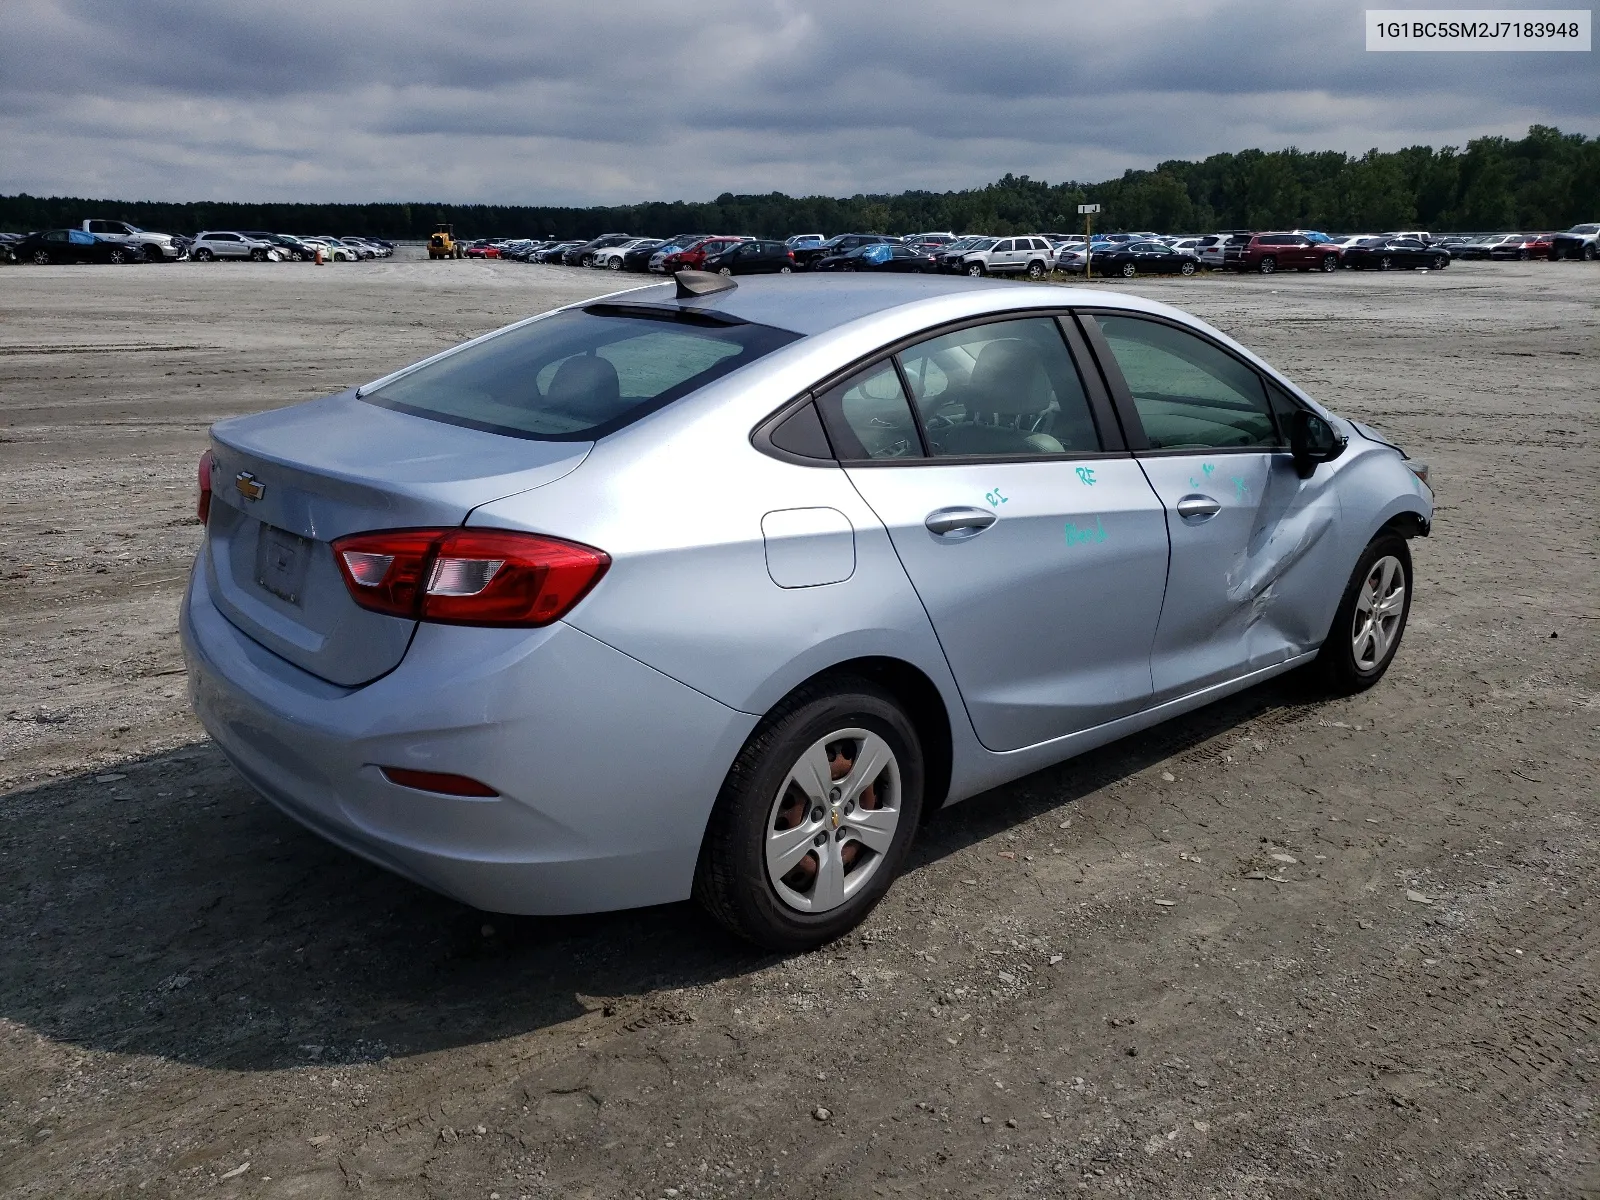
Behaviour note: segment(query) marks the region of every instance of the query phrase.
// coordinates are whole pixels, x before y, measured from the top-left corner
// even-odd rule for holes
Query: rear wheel
[[[1120,269],[1120,273],[1123,277],[1130,278],[1134,277],[1137,272],[1137,267],[1133,262],[1123,263]]]
[[[914,727],[894,699],[864,679],[843,679],[831,686],[806,687],[785,700],[756,730],[729,771],[708,824],[697,867],[693,894],[714,918],[735,934],[774,951],[800,951],[831,941],[857,925],[885,893],[902,866],[921,814],[924,780],[923,753]]]
[[[1325,686],[1338,693],[1347,694],[1368,689],[1384,675],[1397,651],[1406,626],[1412,591],[1412,564],[1406,539],[1394,534],[1382,534],[1369,544],[1351,576],[1328,636],[1314,664]]]
[[[731,267],[725,266],[718,269],[718,273],[723,276],[731,276],[732,272]]]
[[[1029,263],[1027,270],[1028,279],[1039,280],[1043,278],[1047,272],[1043,262],[1036,260]]]
[[[251,250],[250,255],[250,259],[255,262],[265,262],[267,259],[267,253],[264,249],[256,248]]]
[[[1270,274],[1275,272],[1278,264],[1275,258],[1271,256],[1267,256],[1262,258],[1259,265],[1259,271],[1263,274]]]
[[[786,274],[792,273],[792,268],[787,265],[779,267],[779,273]]]

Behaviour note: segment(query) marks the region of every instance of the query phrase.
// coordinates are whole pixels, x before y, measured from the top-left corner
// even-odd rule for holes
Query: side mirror
[[[1331,461],[1339,457],[1348,446],[1347,438],[1337,434],[1329,423],[1319,415],[1309,410],[1297,409],[1291,421],[1290,447],[1297,472],[1301,478],[1309,478],[1315,471],[1318,464]]]

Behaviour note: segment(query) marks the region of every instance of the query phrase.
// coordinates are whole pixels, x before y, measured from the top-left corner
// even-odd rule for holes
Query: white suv
[[[248,259],[261,262],[266,262],[274,246],[270,243],[249,237],[236,232],[205,231],[198,234],[191,245],[189,252],[191,259],[199,261],[227,258]]]
[[[1013,273],[1024,274],[1033,279],[1041,279],[1055,269],[1057,255],[1048,240],[1041,236],[1030,235],[986,240],[963,253],[958,268],[961,273],[972,276]]]

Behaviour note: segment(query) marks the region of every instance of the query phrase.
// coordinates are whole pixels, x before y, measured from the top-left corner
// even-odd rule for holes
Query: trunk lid
[[[479,505],[549,483],[573,471],[589,452],[592,442],[543,441],[483,432],[364,403],[351,392],[279,410],[220,422],[212,428],[213,497],[207,529],[207,570],[211,596],[226,618],[252,638],[298,666],[334,684],[358,687],[392,670],[405,656],[416,622],[361,609],[348,594],[329,543],[357,531],[458,525]]]

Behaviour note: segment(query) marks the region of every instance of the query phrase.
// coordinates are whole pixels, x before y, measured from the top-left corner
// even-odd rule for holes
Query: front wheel
[[[31,257],[32,262],[36,265],[49,265],[51,261],[50,255],[48,251],[42,248],[34,251]]]
[[[621,271],[623,267],[623,263],[621,257],[612,257],[606,264],[608,269],[614,271]]]
[[[1447,255],[1437,255],[1433,261],[1433,269],[1438,270],[1446,269],[1451,261]]]
[[[109,251],[108,256],[108,260],[111,264],[118,265],[122,265],[128,261],[128,256],[122,248],[118,247]]]
[[[922,811],[925,761],[916,730],[894,699],[865,679],[850,678],[829,686],[808,685],[781,703],[751,737],[732,766],[719,795],[701,846],[693,895],[717,921],[737,935],[769,949],[784,952],[803,951],[833,940],[856,926],[883,896],[902,867]]]
[[[1591,262],[1595,260],[1597,253],[1596,246],[1592,244],[1588,244],[1583,247],[1581,256],[1583,260]]]
[[[984,266],[981,262],[974,262],[967,265],[964,270],[965,274],[970,277],[980,277],[986,274],[986,270]]]
[[[1531,256],[1530,251],[1525,248],[1519,250],[1517,256],[1519,260],[1524,261],[1528,260]]]
[[[1187,277],[1196,274],[1197,268],[1196,264],[1192,262],[1183,262],[1179,268],[1180,274]]]
[[[1378,268],[1381,271],[1389,271],[1393,269],[1393,259],[1388,256],[1384,256],[1379,259]]]
[[[206,262],[212,261],[213,257],[213,252],[206,248],[202,248],[194,252],[193,256],[197,261]]]
[[[732,273],[731,267],[724,266],[718,269],[718,273],[722,276],[726,277],[730,277]]]
[[[1321,270],[1326,273],[1334,272],[1338,266],[1338,260],[1336,256],[1332,255],[1324,255],[1319,264]]]
[[[1384,534],[1374,539],[1363,553],[1348,584],[1328,636],[1314,664],[1328,689],[1344,695],[1371,688],[1384,675],[1399,647],[1407,622],[1412,591],[1412,564],[1406,540],[1398,535]]]

